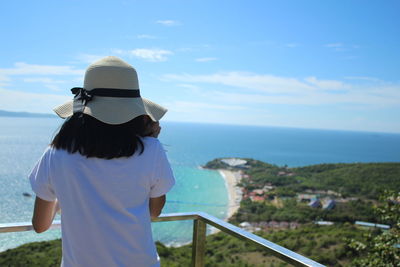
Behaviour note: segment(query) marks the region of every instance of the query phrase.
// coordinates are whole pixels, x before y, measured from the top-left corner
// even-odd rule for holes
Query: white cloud
[[[23,80],[24,82],[35,83],[49,83],[56,84],[65,83],[65,81],[59,80],[55,80],[51,78],[24,78]]]
[[[251,45],[262,46],[267,46],[276,45],[276,43],[272,41],[268,40],[264,40],[260,41],[253,41],[247,42]]]
[[[30,83],[39,83],[43,84],[43,86],[51,90],[52,91],[62,91],[66,89],[61,87],[58,85],[68,83],[65,81],[61,80],[57,80],[50,78],[45,78],[39,77],[41,78],[27,78],[21,79],[25,82]]]
[[[184,88],[189,89],[193,91],[199,91],[200,89],[200,87],[195,85],[189,84],[177,84],[177,86]]]
[[[339,52],[347,51],[348,49],[349,48],[342,43],[329,43],[331,44],[326,44],[325,47],[327,47],[329,49]]]
[[[53,108],[58,105],[62,104],[67,101],[73,98],[69,96],[65,96],[50,94],[44,94],[30,93],[18,91],[0,89],[0,109],[12,111],[24,111],[42,113],[51,113]]]
[[[151,49],[141,48],[143,49],[123,50],[114,50],[115,53],[124,55],[135,56],[135,57],[143,59],[147,61],[154,62],[160,62],[165,61],[169,58],[167,56],[171,55],[174,53],[172,51],[160,49]]]
[[[270,75],[258,74],[242,72],[225,72],[223,73],[218,73],[207,75],[173,74],[169,74],[162,76],[167,80],[175,80],[183,82],[202,83],[208,83],[219,84],[241,88],[245,88],[272,94],[278,94],[297,93],[300,91],[307,91],[316,89],[312,86],[293,78],[288,78]]]
[[[203,58],[199,58],[195,59],[195,61],[200,62],[206,62],[218,60],[218,58],[212,57],[205,57]]]
[[[10,86],[10,84],[21,86],[18,82],[31,83],[39,83],[43,84],[43,87],[47,88],[53,91],[59,91],[64,90],[58,86],[60,84],[67,83],[66,81],[54,79],[49,77],[42,77],[45,76],[63,76],[63,78],[68,75],[68,79],[72,79],[83,76],[84,70],[75,68],[71,66],[63,65],[47,65],[29,64],[22,62],[16,62],[13,67],[9,68],[0,68],[0,87],[4,88]],[[20,77],[18,80],[18,76],[22,76],[22,80]]]
[[[301,45],[297,44],[298,43],[287,43],[289,44],[285,44],[285,47],[291,48],[295,48]]]
[[[221,110],[225,111],[242,110],[246,109],[246,107],[238,105],[233,105],[227,104],[229,105],[219,104],[213,104],[204,102],[180,101],[173,101],[175,102],[166,103],[166,106],[170,107],[170,111],[177,112],[195,112],[207,110]]]
[[[8,85],[8,83],[10,80],[6,75],[2,75],[0,72],[0,87],[3,87]]]
[[[195,48],[189,47],[184,47],[180,48],[174,50],[176,51],[181,52],[192,52],[196,50]]]
[[[9,78],[7,76],[3,75],[0,73],[0,82],[5,82],[9,81]]]
[[[85,63],[90,64],[95,62],[107,56],[108,55],[104,55],[86,54],[79,54],[77,57],[79,61]]]
[[[159,24],[166,26],[177,26],[182,24],[179,21],[175,20],[157,20],[156,23]]]
[[[344,46],[343,43],[328,43],[330,44],[325,44],[325,47],[332,48],[339,48]]]
[[[0,76],[21,75],[83,75],[85,70],[77,69],[71,66],[45,65],[29,64],[22,62],[15,63],[13,68],[0,68]]]
[[[382,80],[379,79],[374,77],[360,76],[347,76],[345,77],[344,78],[344,79],[351,80],[358,80],[365,81],[378,82]]]
[[[201,84],[212,84],[212,90],[205,90],[207,86],[202,86],[203,90],[198,92],[203,96],[220,103],[243,104],[263,104],[267,103],[271,104],[294,105],[343,105],[347,106],[352,105],[366,105],[373,107],[400,106],[400,84],[388,84],[379,82],[361,85],[348,83],[336,80],[322,80],[315,77],[311,77],[300,79],[261,74],[234,72],[229,72],[225,73],[218,73],[206,75],[172,74],[165,75],[163,78],[167,81],[178,81],[196,85]],[[223,86],[228,86],[236,88],[236,90],[228,90]]]
[[[63,88],[55,84],[44,84],[44,86],[52,91],[61,92],[61,91],[65,91],[65,88]]]
[[[139,39],[155,39],[158,37],[151,35],[145,34],[141,34],[136,36],[138,40]]]
[[[360,46],[355,44],[351,45],[342,43],[340,42],[336,42],[338,43],[328,43],[323,46],[329,49],[333,49],[332,50],[340,52],[352,50],[360,48]]]
[[[340,81],[332,80],[319,80],[315,77],[308,77],[304,79],[307,82],[321,89],[326,90],[342,90],[346,89],[346,87],[344,83]]]
[[[345,94],[332,94],[325,92],[316,92],[300,94],[296,96],[253,94],[242,92],[238,93],[222,91],[215,91],[207,94],[207,95],[215,101],[222,101],[222,103],[241,104],[245,105],[264,104],[293,105],[300,105],[317,106],[332,105],[344,107],[349,107],[360,106],[368,107],[368,109],[385,108],[389,106],[400,106],[398,99],[400,98],[399,87],[396,92],[391,92],[388,90],[380,90],[381,94],[378,94],[371,91],[367,93],[361,90],[355,90]]]

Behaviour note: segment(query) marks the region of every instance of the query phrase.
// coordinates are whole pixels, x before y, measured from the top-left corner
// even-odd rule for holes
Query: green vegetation
[[[376,216],[374,215],[373,208],[369,202],[361,200],[351,201],[344,203],[338,203],[334,209],[330,210],[325,210],[312,208],[305,204],[297,202],[295,199],[290,199],[283,201],[283,207],[279,208],[269,203],[258,202],[254,202],[248,199],[242,201],[238,211],[230,220],[231,223],[235,223],[237,224],[244,221],[252,222],[271,221],[294,221],[302,223],[315,221],[316,220],[323,220],[339,222],[353,222],[357,220],[376,222]]]
[[[345,240],[351,239],[364,242],[363,235],[364,231],[347,224],[340,226],[319,227],[314,225],[307,225],[299,229],[293,230],[266,232],[259,232],[257,234],[271,241],[279,244],[317,261],[330,266],[341,266],[350,262],[354,252],[348,250]],[[211,267],[280,266],[289,266],[257,247],[249,244],[224,233],[218,233],[207,237],[206,244],[206,266]],[[59,239],[54,241],[40,242],[28,244],[0,253],[0,266],[38,266],[42,267],[53,266],[59,266],[61,254],[61,243]],[[173,267],[190,266],[191,260],[191,246],[188,245],[176,248],[169,248],[160,243],[157,243],[157,249],[161,258],[161,266],[166,267]]]
[[[312,251],[317,251],[315,256],[309,251],[299,251],[297,247],[284,242],[291,237],[281,241],[283,246],[301,253],[322,263],[332,265],[375,266],[400,266],[400,193],[396,193],[400,187],[400,163],[384,163],[322,164],[294,168],[282,167],[247,158],[247,168],[240,168],[245,175],[239,185],[246,191],[238,212],[230,218],[230,222],[236,224],[246,221],[251,223],[277,221],[298,222],[303,224],[318,220],[333,221],[340,231],[344,230],[346,224],[352,223],[356,220],[387,224],[393,227],[388,231],[374,229],[358,239],[342,239],[339,243],[340,248],[346,247],[346,256],[344,256],[336,251],[333,257],[330,251],[325,251],[316,245]],[[313,208],[308,205],[307,197],[313,197],[337,200],[334,209],[325,210],[320,208]],[[376,200],[388,189],[391,193],[386,193],[380,203]],[[340,261],[350,255],[354,257],[354,261]],[[221,168],[217,158],[209,167],[217,166]],[[292,230],[278,232],[293,234]],[[280,242],[269,235],[271,241]],[[304,233],[307,238],[312,235],[308,233]],[[338,262],[330,261],[337,258]],[[299,229],[304,231],[304,225]],[[305,199],[305,203],[298,200]],[[235,168],[229,167],[228,169],[235,170]],[[325,235],[319,239],[325,239]],[[376,216],[377,211],[380,216]]]
[[[215,159],[211,161],[210,161],[204,166],[203,167],[210,169],[222,169],[230,167],[224,163],[219,159]]]
[[[281,167],[252,159],[245,159],[249,168],[243,171],[250,176],[250,179],[242,181],[242,186],[249,189],[262,188],[265,184],[269,184],[279,187],[281,192],[302,192],[306,190],[332,190],[346,197],[350,196],[377,200],[380,195],[386,190],[397,190],[400,186],[400,163],[349,163],[327,164],[320,164],[302,167],[290,168],[286,166]],[[207,163],[204,167],[211,169],[218,169],[222,168],[229,169],[234,169],[224,163],[219,159],[215,159]]]
[[[393,267],[400,266],[400,192],[387,191],[381,198],[382,205],[377,208],[377,211],[382,221],[391,225],[391,229],[384,231],[379,231],[376,235],[369,233],[365,242],[352,239],[350,245],[350,247],[358,254],[358,258],[353,261],[353,266],[362,267],[369,267],[382,266]]]
[[[262,197],[266,200],[262,202],[253,202],[246,195],[237,214],[230,221],[238,223],[245,221],[253,222],[268,221],[295,221],[303,223],[318,220],[326,220],[338,222],[352,222],[359,220],[373,222],[379,222],[374,215],[373,208],[380,194],[386,190],[398,190],[400,186],[400,163],[383,163],[321,164],[302,167],[290,168],[286,166],[281,167],[252,159],[246,159],[248,168],[242,169],[245,175],[239,185],[249,192],[269,186],[274,189],[264,190]],[[341,200],[336,202],[336,207],[332,210],[327,210],[311,208],[306,203],[296,202],[296,196],[304,193]],[[206,163],[205,167],[213,169],[224,168],[235,170],[218,159]],[[276,199],[282,200],[280,206],[276,204]]]
[[[348,224],[337,226],[321,227],[310,224],[294,230],[263,232],[257,232],[256,234],[289,249],[297,252],[323,264],[331,266],[339,266],[349,263],[354,254],[349,253],[345,240],[351,239],[362,240],[364,232]],[[255,246],[246,243],[224,233],[208,236],[207,241],[206,252],[207,266],[246,266],[245,263],[249,266],[289,266],[281,261]]]
[[[292,169],[298,176],[305,177],[300,180],[305,187],[317,190],[332,190],[340,193],[344,196],[350,196],[363,198],[378,199],[381,194],[386,190],[398,190],[400,187],[400,163],[356,163],[352,164],[324,164]]]
[[[242,185],[247,189],[261,188],[266,184],[270,184],[279,187],[280,192],[303,192],[308,189],[311,190],[329,190],[334,191],[340,194],[344,197],[354,197],[377,200],[380,195],[386,190],[398,190],[400,187],[400,163],[381,163],[321,164],[296,168],[280,167],[259,161],[249,159],[248,164],[250,168],[244,171],[251,179],[242,181]],[[284,173],[279,176],[279,172]]]
[[[52,240],[54,241],[37,242],[25,244],[14,249],[11,249],[4,252],[0,253],[0,266],[5,267],[41,266],[45,267],[50,266],[60,266],[61,260],[61,240]]]

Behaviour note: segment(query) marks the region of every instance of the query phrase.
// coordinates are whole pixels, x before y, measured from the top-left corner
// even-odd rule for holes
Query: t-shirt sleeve
[[[167,158],[166,153],[162,146],[158,141],[157,146],[157,150],[155,154],[156,156],[155,163],[155,167],[154,174],[150,191],[150,198],[154,198],[159,197],[167,193],[172,188],[175,183],[175,179],[169,162]]]
[[[48,201],[52,201],[56,200],[56,196],[53,188],[50,182],[49,170],[50,164],[50,148],[48,148],[36,164],[29,176],[30,183],[32,189],[38,197],[44,200]]]

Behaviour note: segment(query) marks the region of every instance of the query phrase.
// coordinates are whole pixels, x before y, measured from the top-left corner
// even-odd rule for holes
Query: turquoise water
[[[204,211],[220,218],[226,218],[228,198],[223,179],[217,172],[199,169],[199,166],[216,157],[249,157],[280,165],[297,166],[333,162],[377,162],[400,161],[400,134],[394,134],[314,130],[266,127],[256,127],[164,122],[162,126],[161,141],[166,149],[178,183],[167,196],[167,204],[163,212]],[[0,223],[30,221],[33,203],[33,198],[22,197],[23,192],[32,193],[26,176],[39,157],[62,121],[55,118],[14,118],[0,117]],[[170,244],[181,244],[191,240],[192,222],[183,222],[153,223],[155,239]],[[59,231],[54,230],[40,235],[28,232],[7,234],[0,234],[0,251],[31,241],[52,239],[60,236]]]

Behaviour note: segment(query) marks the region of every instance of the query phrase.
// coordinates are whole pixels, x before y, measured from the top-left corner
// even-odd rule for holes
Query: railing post
[[[206,228],[206,223],[202,221],[199,219],[195,219],[193,222],[193,231],[192,252],[192,267],[204,267],[205,259],[205,250]]]

